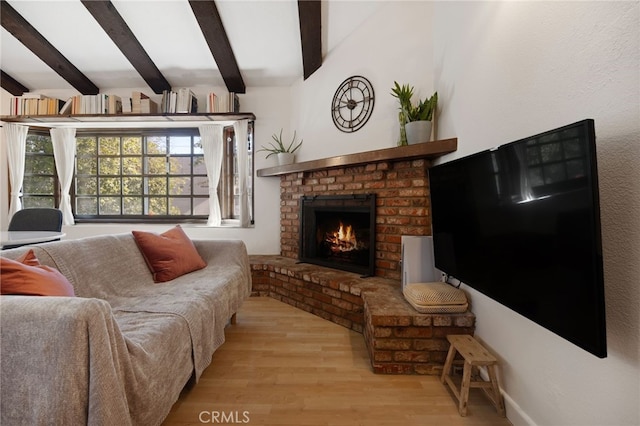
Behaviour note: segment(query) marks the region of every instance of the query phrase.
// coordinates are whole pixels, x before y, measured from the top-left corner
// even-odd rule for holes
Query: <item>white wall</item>
[[[255,227],[246,229],[236,228],[214,228],[190,224],[183,224],[186,233],[193,238],[217,238],[242,239],[251,254],[279,254],[279,178],[255,178],[254,198],[255,212]],[[249,88],[246,94],[240,95],[242,112],[252,112],[256,115],[255,128],[255,143],[258,148],[269,141],[273,133],[288,125],[290,114],[290,88]],[[97,235],[129,232],[134,229],[161,232],[173,226],[169,224],[154,225],[144,224],[79,224],[63,227],[67,240]],[[8,206],[6,194],[8,190],[7,175],[6,148],[0,134],[0,195],[0,227],[6,230]],[[46,95],[65,99],[76,94],[71,91],[59,91],[33,90]],[[211,90],[221,94],[224,89],[216,88],[194,87],[194,91],[200,101],[206,99],[206,94]],[[148,88],[114,89],[107,92],[123,96],[130,96],[131,90],[139,90],[154,96]],[[1,115],[9,114],[8,109],[10,94],[3,90],[0,97]],[[258,152],[255,156],[255,170],[272,165],[270,160],[266,160],[264,155]]]
[[[329,23],[348,12],[357,13],[359,7],[369,16],[357,26],[347,38],[327,52],[321,67],[305,81],[299,80],[292,88],[291,126],[305,140],[298,156],[298,160],[309,160],[392,147],[397,145],[399,133],[397,100],[390,95],[394,81],[413,86],[416,97],[424,98],[434,93],[432,63],[433,49],[429,29],[432,12],[432,3],[428,2],[331,2],[323,3],[324,13]],[[336,128],[331,119],[331,103],[336,90],[346,78],[359,74],[371,81],[375,94],[375,105],[369,121],[356,133],[344,133]]]
[[[528,136],[586,118],[594,118],[597,135],[607,313],[608,357],[600,360],[468,287],[477,321],[477,336],[500,357],[502,385],[506,393],[509,419],[515,424],[562,425],[640,425],[640,59],[639,2],[443,2],[434,4],[433,30],[435,86],[439,91],[442,107],[439,124],[441,137],[458,137],[459,149],[444,161]]]

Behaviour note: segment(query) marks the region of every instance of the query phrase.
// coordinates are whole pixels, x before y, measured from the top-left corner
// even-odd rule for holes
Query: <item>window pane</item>
[[[99,175],[120,175],[120,158],[99,158]]]
[[[209,202],[208,198],[194,198],[193,200],[194,206],[194,210],[193,214],[196,215],[201,215],[208,216],[209,214]]]
[[[123,199],[124,209],[123,214],[128,215],[143,215],[143,199],[140,197],[124,197]]]
[[[28,135],[26,139],[25,146],[25,153],[36,153],[52,155],[53,153],[53,146],[51,142],[51,138],[49,136],[33,135]]]
[[[76,169],[78,174],[91,175],[97,175],[97,158],[82,158],[78,157],[76,160]]]
[[[99,178],[99,190],[101,195],[118,195],[121,193],[120,182],[120,178]]]
[[[146,174],[153,174],[157,175],[160,174],[165,175],[167,172],[167,168],[166,157],[151,157],[146,159]]]
[[[147,197],[148,207],[148,213],[146,214],[153,215],[167,215],[167,202],[166,198],[162,197]]]
[[[101,155],[120,155],[120,138],[116,137],[100,137],[98,141],[99,148],[98,153]]]
[[[55,208],[55,202],[53,197],[27,197],[22,198],[24,208]]]
[[[95,137],[77,137],[76,140],[76,151],[78,156],[82,156],[89,155],[95,156],[97,153],[97,141]]]
[[[142,157],[123,157],[122,162],[123,169],[122,172],[123,175],[142,175]]]
[[[173,157],[169,160],[170,168],[170,174],[190,174],[191,170],[190,169],[190,165],[192,160],[191,157]]]
[[[188,177],[170,177],[169,180],[169,195],[190,195],[191,191],[191,179]]]
[[[201,140],[200,136],[194,136],[194,147],[193,154],[200,155],[204,154],[203,153]]]
[[[167,152],[166,141],[166,137],[148,137],[146,140],[146,154],[166,154]]]
[[[76,177],[76,194],[81,195],[93,195],[97,194],[97,179],[94,177],[87,178],[85,177]]]
[[[162,177],[163,178],[147,178],[146,180],[147,184],[146,193],[150,195],[167,195],[166,178]]]
[[[55,175],[54,158],[53,156],[47,156],[25,155],[25,174]]]
[[[81,198],[76,198],[76,215],[97,215],[97,198],[93,197],[83,197]]]
[[[25,194],[42,195],[52,195],[54,191],[54,178],[50,176],[25,176],[23,182],[23,191]]]
[[[206,175],[206,165],[205,165],[203,156],[197,156],[193,158],[193,174],[196,175]]]
[[[129,154],[130,155],[134,154],[137,155],[142,155],[142,137],[125,137],[122,142],[123,144],[123,154],[125,155]]]
[[[169,198],[169,215],[191,215],[191,200],[188,198]]]
[[[120,197],[101,197],[99,200],[99,213],[102,215],[117,215],[121,214]]]
[[[127,177],[122,179],[122,193],[128,195],[143,195],[142,178],[138,177]]]
[[[194,195],[208,195],[209,190],[208,179],[209,178],[203,177],[194,177],[193,180],[193,191]]]
[[[169,154],[180,154],[191,155],[191,136],[171,136],[169,144]]]

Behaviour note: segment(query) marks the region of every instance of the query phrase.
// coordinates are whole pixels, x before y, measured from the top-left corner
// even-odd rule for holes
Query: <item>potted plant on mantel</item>
[[[422,142],[429,142],[431,134],[432,122],[437,106],[438,96],[436,92],[429,98],[420,101],[414,105],[411,100],[414,88],[407,85],[400,85],[394,81],[394,86],[391,94],[398,99],[400,106],[399,118],[400,124],[400,140],[398,145],[404,145]]]
[[[296,134],[295,130],[291,143],[287,145],[284,144],[282,137],[283,130],[281,129],[279,136],[275,134],[271,135],[274,142],[270,142],[268,147],[263,146],[259,151],[266,151],[270,153],[265,157],[268,158],[273,155],[277,156],[278,165],[285,165],[294,163],[295,159],[295,152],[301,147],[303,140],[296,144]]]

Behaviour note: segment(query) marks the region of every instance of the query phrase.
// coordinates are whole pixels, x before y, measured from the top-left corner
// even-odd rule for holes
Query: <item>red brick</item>
[[[407,350],[411,349],[412,345],[412,341],[408,339],[375,339],[373,343],[374,349],[402,350]]]
[[[374,351],[373,356],[373,361],[382,362],[388,362],[393,360],[393,351]]]
[[[449,342],[445,339],[416,339],[413,346],[415,350],[424,351],[434,351],[447,352],[450,346]]]
[[[427,351],[395,351],[394,354],[394,361],[403,362],[407,362],[416,363],[414,362],[422,363],[430,361],[430,353]]]
[[[404,338],[428,338],[432,337],[432,327],[395,327],[394,330],[394,336]]]
[[[345,310],[349,310],[348,311],[353,309],[353,304],[347,301],[341,299],[335,298],[333,298],[331,304]]]

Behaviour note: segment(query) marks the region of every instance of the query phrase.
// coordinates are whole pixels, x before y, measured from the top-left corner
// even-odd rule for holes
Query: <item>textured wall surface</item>
[[[477,319],[476,335],[499,356],[509,419],[515,424],[564,425],[640,425],[640,178],[640,4],[636,2],[494,2],[460,3],[444,2],[436,4],[434,12],[434,66],[438,71],[435,84],[442,100],[440,123],[441,137],[459,137],[459,150],[442,161],[489,148],[587,118],[595,119],[597,143],[605,282],[608,358],[599,359],[468,287]]]

